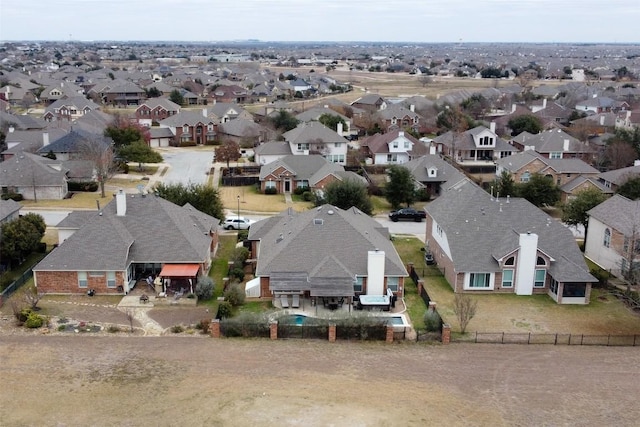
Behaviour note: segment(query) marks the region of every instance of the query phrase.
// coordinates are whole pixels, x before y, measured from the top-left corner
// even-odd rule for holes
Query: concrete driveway
[[[208,178],[207,172],[209,171],[213,160],[213,152],[202,150],[188,150],[183,148],[175,149],[168,148],[161,151],[165,163],[169,165],[168,171],[165,175],[162,180],[165,184],[178,183],[186,184],[193,183],[202,184],[206,182]]]

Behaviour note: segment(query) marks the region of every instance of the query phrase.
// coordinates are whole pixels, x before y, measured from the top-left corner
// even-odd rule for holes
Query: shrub
[[[193,293],[188,293],[186,297],[186,298],[191,299],[195,299],[196,297],[197,296]]]
[[[75,192],[94,192],[98,190],[98,183],[94,181],[88,182],[82,182],[68,181],[68,190]]]
[[[196,325],[197,328],[201,330],[203,334],[208,334],[210,329],[210,327],[211,319],[202,319],[198,325]]]
[[[270,187],[272,188],[265,188],[264,193],[266,195],[272,195],[277,194],[277,189],[274,187]]]
[[[31,311],[27,318],[25,324],[24,322],[25,327],[33,329],[42,327],[44,323],[44,318],[41,316]]]
[[[181,325],[175,325],[171,327],[171,332],[174,333],[180,333],[184,332],[184,327]]]
[[[307,187],[302,186],[300,187],[296,187],[295,191],[294,189],[294,194],[297,195],[301,195],[307,191],[309,191],[309,188]]]
[[[233,309],[232,310],[232,305],[227,301],[221,301],[218,307],[217,316],[215,316],[219,319],[231,317]]]
[[[59,325],[57,329],[57,330],[61,332],[65,331],[66,327],[66,325]]]
[[[312,192],[310,191],[305,191],[302,195],[303,200],[307,202],[309,202],[313,200],[314,198],[314,196]]]
[[[248,238],[249,230],[238,230],[237,236],[237,240],[238,242],[246,240]]]
[[[415,192],[416,197],[417,201],[422,202],[427,202],[430,200],[431,196],[429,192],[426,188],[421,188]]]
[[[2,194],[1,197],[2,200],[7,200],[11,199],[18,202],[23,200],[23,198],[22,194],[10,192],[11,193]]]
[[[424,316],[424,322],[427,332],[437,332],[441,330],[442,321],[439,313],[435,310],[428,310]]]
[[[213,297],[214,287],[214,282],[210,277],[206,276],[201,276],[196,285],[196,294],[200,300],[208,300]]]
[[[111,333],[115,333],[120,332],[120,328],[118,326],[114,325],[110,325],[107,329],[108,332]]]
[[[243,268],[235,267],[231,269],[230,274],[229,272],[230,277],[234,278],[241,282],[244,280],[245,273]]]
[[[229,302],[233,306],[239,306],[244,304],[245,298],[245,294],[243,288],[238,284],[233,284],[225,291],[224,296],[225,301]]]

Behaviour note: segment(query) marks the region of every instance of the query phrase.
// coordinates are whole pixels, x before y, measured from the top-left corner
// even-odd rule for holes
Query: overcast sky
[[[597,42],[640,43],[640,0],[0,0],[0,40],[118,40],[214,41],[256,39],[267,41],[389,41],[428,42]]]

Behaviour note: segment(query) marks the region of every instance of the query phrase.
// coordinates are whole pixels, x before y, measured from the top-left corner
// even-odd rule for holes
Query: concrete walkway
[[[156,297],[150,296],[148,303],[142,303],[139,296],[135,295],[136,296],[124,296],[117,307],[119,310],[127,314],[131,314],[135,320],[139,322],[146,336],[158,336],[163,335],[164,329],[160,324],[148,316],[148,311],[154,307],[153,300]]]

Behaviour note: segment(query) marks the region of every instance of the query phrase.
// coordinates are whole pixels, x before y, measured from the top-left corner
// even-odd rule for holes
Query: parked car
[[[389,212],[389,219],[395,222],[399,220],[412,220],[417,222],[421,222],[422,220],[426,218],[426,214],[424,211],[411,208],[405,208],[395,211]]]
[[[233,217],[225,219],[223,224],[223,228],[227,230],[233,230],[231,229],[240,230],[248,230],[255,221],[241,217]]]

